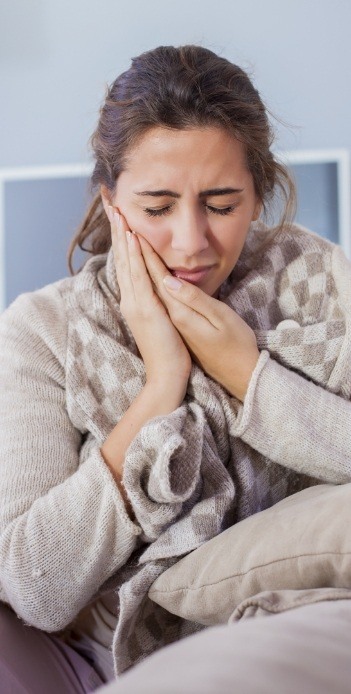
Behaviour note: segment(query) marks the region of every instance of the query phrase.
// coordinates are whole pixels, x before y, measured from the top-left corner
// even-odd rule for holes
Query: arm
[[[351,403],[339,396],[326,390],[283,366],[269,357],[268,352],[262,352],[256,368],[252,376],[244,403],[238,403],[238,411],[232,427],[231,434],[239,437],[257,451],[271,460],[294,470],[317,478],[326,483],[338,484],[351,482]]]
[[[66,324],[61,300],[56,288],[18,298],[0,318],[0,566],[0,594],[27,623],[47,631],[63,629],[89,601],[106,579],[125,563],[135,547],[140,528],[130,520],[117,486],[97,447],[85,445],[86,455],[80,458],[82,437],[69,420],[65,406],[64,369]]]
[[[134,519],[134,512],[123,483],[123,472],[125,456],[126,451],[141,429],[148,421],[155,417],[163,415],[169,414],[177,408],[180,403],[178,398],[174,394],[173,390],[168,388],[163,385],[154,384],[148,382],[127,411],[123,418],[117,423],[110,435],[106,440],[100,450],[103,458],[110,470],[118,486],[125,503],[126,507],[131,518]]]
[[[269,358],[267,352],[262,353],[252,377],[243,406],[239,403],[237,417],[233,425],[232,433],[272,460],[297,471],[317,477],[324,482],[336,484],[351,482],[351,404],[350,400],[351,382],[351,265],[340,247],[335,245],[332,255],[332,273],[338,297],[339,307],[344,317],[346,332],[339,354],[328,383],[329,390],[317,385]]]
[[[191,358],[184,344],[154,292],[149,278],[140,266],[141,254],[137,242],[127,246],[125,227],[113,239],[121,297],[121,308],[128,319],[145,364],[147,386],[99,449],[91,438],[84,442],[68,417],[65,399],[66,320],[61,298],[55,285],[29,295],[23,295],[5,312],[0,321],[0,594],[27,623],[47,631],[62,630],[94,596],[103,583],[125,564],[135,547],[142,528],[130,519],[131,508],[121,481],[126,450],[138,431],[152,417],[172,412],[183,401],[191,366]]]
[[[180,514],[184,500],[188,502],[197,484],[201,460],[203,421],[202,412],[189,412],[184,400],[192,362],[188,351],[156,293],[146,269],[137,237],[131,233],[123,215],[114,213],[113,208],[106,204],[106,211],[111,222],[112,242],[117,278],[121,294],[120,309],[133,335],[144,363],[146,378],[145,387],[113,430],[101,448],[102,455],[118,484],[131,516],[135,516],[143,531],[142,540],[150,543]],[[182,470],[182,453],[189,442],[192,442],[192,459]]]

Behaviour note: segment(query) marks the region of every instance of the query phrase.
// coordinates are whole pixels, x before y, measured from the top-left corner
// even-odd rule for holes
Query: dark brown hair
[[[281,204],[280,221],[273,228],[274,234],[293,218],[295,207],[295,190],[293,182],[286,168],[274,158],[271,149],[274,137],[265,106],[247,74],[241,68],[206,48],[194,45],[187,45],[182,47],[161,46],[132,59],[131,67],[117,78],[108,89],[105,101],[101,109],[98,125],[91,139],[95,160],[95,166],[91,180],[91,190],[95,196],[82,223],[68,249],[68,264],[71,274],[75,274],[72,267],[72,256],[77,246],[94,255],[107,252],[111,245],[110,225],[102,204],[99,186],[104,185],[113,195],[119,175],[124,168],[128,151],[146,131],[157,126],[173,129],[185,129],[198,127],[215,126],[223,128],[244,144],[248,168],[253,177],[256,194],[263,205],[264,213],[267,217],[271,201],[278,196]],[[83,242],[90,237],[90,248],[83,247]]]

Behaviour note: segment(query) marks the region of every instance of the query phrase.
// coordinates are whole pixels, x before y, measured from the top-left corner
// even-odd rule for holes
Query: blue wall
[[[249,70],[265,101],[277,115],[295,127],[279,127],[278,149],[345,147],[351,150],[351,92],[348,80],[351,62],[351,0],[264,0],[176,0],[127,0],[1,0],[0,5],[0,92],[1,114],[0,143],[0,167],[88,161],[87,141],[96,123],[98,109],[105,93],[105,84],[129,66],[130,57],[159,44],[202,43]]]

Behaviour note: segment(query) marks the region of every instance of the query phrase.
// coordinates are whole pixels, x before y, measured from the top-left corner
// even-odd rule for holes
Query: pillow
[[[351,588],[351,484],[335,486],[324,484],[308,488],[285,499],[270,508],[244,519],[204,544],[180,560],[158,577],[149,589],[149,597],[167,610],[186,619],[206,625],[215,625],[227,622],[234,609],[244,600],[266,590],[299,589],[326,587]]]

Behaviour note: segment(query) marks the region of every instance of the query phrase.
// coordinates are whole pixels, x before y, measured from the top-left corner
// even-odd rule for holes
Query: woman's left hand
[[[257,363],[260,353],[258,349],[255,334],[245,321],[227,305],[208,295],[196,286],[172,276],[159,257],[148,242],[138,234],[146,266],[160,298],[166,307],[172,322],[179,332],[195,360],[207,374],[222,385],[234,396],[243,402],[252,373]],[[179,284],[177,289],[167,286],[167,277],[172,285],[176,284],[175,279]]]

